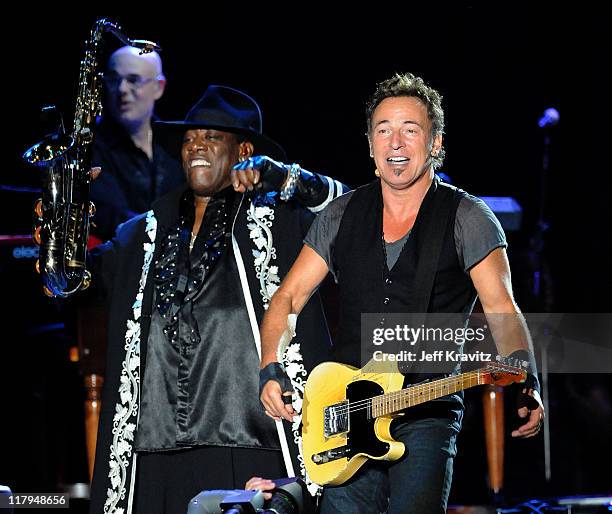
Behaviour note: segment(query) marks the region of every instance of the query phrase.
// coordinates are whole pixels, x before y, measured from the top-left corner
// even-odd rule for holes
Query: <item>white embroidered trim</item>
[[[139,404],[140,364],[140,342],[141,326],[140,321],[144,288],[155,248],[155,242],[157,223],[152,211],[148,211],[146,218],[146,233],[150,242],[145,242],[143,246],[144,252],[144,260],[137,295],[132,307],[134,320],[128,319],[124,347],[126,353],[120,378],[119,394],[120,400],[116,405],[112,431],[113,439],[110,449],[109,466],[109,478],[112,486],[107,489],[107,497],[104,507],[104,514],[125,514],[125,507],[119,507],[120,503],[124,504],[126,497],[126,484],[129,464],[129,460],[132,456],[134,433],[136,429]],[[129,513],[131,510],[131,501],[127,506]]]
[[[274,218],[274,210],[268,206],[255,206],[251,204],[247,211],[247,221],[253,222],[247,224],[250,239],[254,242],[257,249],[253,251],[256,276],[260,282],[260,293],[262,297],[264,311],[268,308],[271,297],[280,285],[277,266],[269,266],[271,260],[276,260],[276,250],[273,245],[273,238],[271,230]],[[302,454],[301,423],[302,402],[307,373],[302,361],[299,342],[288,344],[295,335],[295,327],[297,316],[289,317],[288,321],[289,325],[286,339],[283,344],[284,357],[277,356],[284,366],[293,386],[294,392],[292,404],[297,416],[293,419],[292,426],[293,440],[298,448],[298,458],[301,474],[311,495],[316,495],[323,491],[321,487],[310,479],[306,471]],[[330,192],[324,206],[333,198],[334,187],[330,180]]]
[[[254,263],[256,272],[256,277],[260,283],[260,293],[262,296],[264,310],[267,310],[271,297],[278,288],[280,284],[280,280],[277,266],[270,266],[270,262],[276,259],[276,250],[273,245],[273,238],[271,230],[274,218],[274,210],[268,206],[255,206],[251,203],[247,211],[247,220],[253,223],[247,223],[250,239],[254,242],[257,249],[253,250]]]
[[[300,472],[311,495],[318,495],[322,491],[322,487],[312,481],[307,473],[304,462],[301,432],[302,411],[304,390],[306,384],[307,372],[304,366],[302,356],[300,350],[300,343],[296,342],[289,344],[285,344],[284,354],[281,361],[291,381],[294,391],[292,398],[292,405],[297,415],[293,418],[292,425],[293,440],[298,448],[298,459],[300,467]],[[295,337],[295,320],[288,319],[288,331],[291,330],[290,336]]]

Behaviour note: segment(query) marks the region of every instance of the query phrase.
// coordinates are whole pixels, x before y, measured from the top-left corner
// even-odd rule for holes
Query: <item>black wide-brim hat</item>
[[[266,155],[276,160],[285,161],[286,157],[284,150],[279,144],[263,134],[261,111],[256,101],[244,92],[229,87],[217,85],[210,85],[197,103],[192,107],[183,121],[154,121],[154,130],[157,141],[164,146],[174,156],[179,158],[184,134],[189,129],[213,129],[242,135],[254,145],[254,155]]]

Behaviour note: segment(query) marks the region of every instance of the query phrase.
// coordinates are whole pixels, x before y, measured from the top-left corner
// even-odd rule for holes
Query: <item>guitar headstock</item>
[[[527,373],[526,368],[529,364],[514,358],[496,356],[496,362],[489,362],[483,370],[485,383],[505,386],[514,383],[520,383],[526,381]]]

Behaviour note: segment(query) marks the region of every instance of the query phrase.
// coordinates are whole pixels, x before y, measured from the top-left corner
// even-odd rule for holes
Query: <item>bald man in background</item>
[[[92,159],[93,165],[102,167],[102,175],[91,185],[91,197],[97,209],[92,234],[101,241],[111,238],[117,225],[135,215],[149,210],[153,201],[184,182],[184,176],[179,162],[168,154],[165,149],[154,141],[152,127],[155,103],[162,97],[166,84],[160,57],[156,52],[140,55],[138,49],[126,46],[114,52],[110,57],[104,79],[106,90],[104,115],[98,123],[95,136]]]

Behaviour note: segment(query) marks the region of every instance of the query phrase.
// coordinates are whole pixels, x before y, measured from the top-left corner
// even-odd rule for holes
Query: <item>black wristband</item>
[[[521,367],[527,371],[527,376],[523,387],[535,390],[539,393],[540,391],[540,386],[537,374],[537,366],[535,356],[532,352],[524,349],[517,350],[508,356],[510,360],[514,359],[521,362]]]
[[[259,394],[261,395],[263,388],[268,381],[273,380],[279,383],[282,393],[289,392],[293,392],[293,389],[291,381],[281,364],[277,362],[272,362],[259,371]]]

